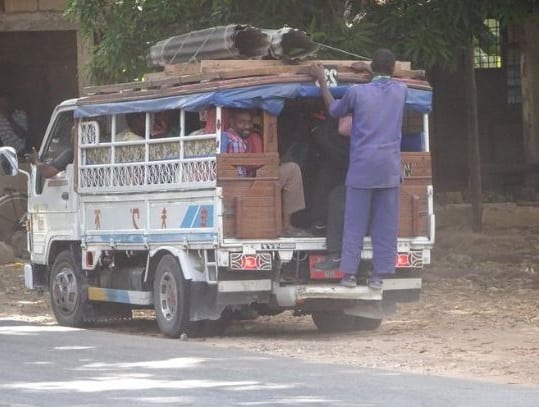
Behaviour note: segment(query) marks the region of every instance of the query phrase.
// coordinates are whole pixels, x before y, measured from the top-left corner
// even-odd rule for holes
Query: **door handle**
[[[63,192],[61,195],[61,197],[62,199],[67,201],[69,198],[69,193],[67,192]]]

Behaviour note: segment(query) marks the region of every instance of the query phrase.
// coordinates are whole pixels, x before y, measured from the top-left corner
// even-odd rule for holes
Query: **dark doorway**
[[[63,100],[78,96],[77,43],[75,31],[26,31],[24,32],[0,32],[0,89],[5,91],[12,95],[18,108],[25,110],[28,114],[31,140],[31,144],[37,148],[41,142],[53,108]]]

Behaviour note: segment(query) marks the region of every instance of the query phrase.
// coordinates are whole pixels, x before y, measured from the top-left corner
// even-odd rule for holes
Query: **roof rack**
[[[88,100],[94,102],[98,99],[109,99],[114,94],[123,98],[130,98],[130,94],[145,92],[145,96],[153,96],[165,89],[176,90],[180,86],[187,93],[239,86],[246,86],[279,82],[291,82],[301,80],[310,80],[309,72],[311,64],[318,63],[337,69],[341,79],[357,82],[367,82],[369,78],[368,74],[361,70],[364,65],[352,60],[329,60],[303,61],[298,64],[288,64],[279,60],[204,60],[198,63],[187,63],[166,65],[162,71],[145,74],[142,81],[87,87],[84,90]],[[395,69],[394,77],[404,79],[419,80],[424,83],[425,71],[421,70],[411,70],[409,62],[397,61]]]

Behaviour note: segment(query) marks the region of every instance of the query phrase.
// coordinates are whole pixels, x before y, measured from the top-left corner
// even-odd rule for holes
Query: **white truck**
[[[383,292],[372,290],[362,283],[355,288],[340,287],[338,274],[314,269],[313,264],[325,254],[326,238],[317,236],[287,237],[281,235],[281,191],[279,185],[279,150],[287,134],[279,134],[281,115],[293,106],[295,111],[322,105],[319,91],[307,73],[308,66],[264,65],[239,69],[236,60],[227,68],[226,61],[219,61],[218,67],[199,74],[154,78],[150,81],[90,88],[87,96],[61,103],[54,111],[38,154],[43,162],[50,160],[63,151],[72,148],[74,161],[54,177],[44,179],[34,165],[28,176],[28,247],[32,258],[23,271],[28,288],[48,287],[55,317],[60,325],[82,326],[102,317],[129,316],[134,308],[153,308],[161,333],[171,336],[221,333],[232,316],[244,309],[253,310],[264,316],[292,309],[296,315],[310,314],[319,330],[376,329],[397,302],[418,300],[421,287],[421,267],[429,262],[434,239],[433,195],[428,137],[428,116],[431,106],[431,89],[426,81],[399,77],[409,88],[403,133],[416,132],[422,140],[414,152],[402,152],[404,180],[401,195],[401,214],[396,275],[383,281]],[[264,145],[263,154],[220,154],[221,135],[230,108],[250,108],[255,114]],[[335,97],[342,95],[348,86],[368,81],[366,76],[351,69],[350,61],[324,61]],[[145,123],[144,137],[127,140],[124,136],[129,115],[143,115]],[[154,137],[155,124],[163,111],[176,118],[175,131],[164,137]],[[17,157],[9,147],[1,147],[0,157],[13,175],[18,171]],[[209,109],[216,112],[200,132],[199,112]],[[373,254],[368,237],[361,255],[366,265]],[[237,166],[256,168],[256,174],[247,177],[238,175]]]

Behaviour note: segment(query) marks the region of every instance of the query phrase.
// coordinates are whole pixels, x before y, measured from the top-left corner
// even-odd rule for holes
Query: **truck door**
[[[47,264],[47,248],[52,240],[78,240],[80,234],[77,213],[78,198],[74,191],[74,164],[67,164],[67,168],[51,178],[45,178],[33,167],[31,177],[31,184],[29,200],[29,211],[31,230],[29,242],[33,263]],[[73,107],[56,110],[40,149],[39,157],[41,162],[50,162],[66,149],[72,147],[73,140],[72,131],[74,123]]]

